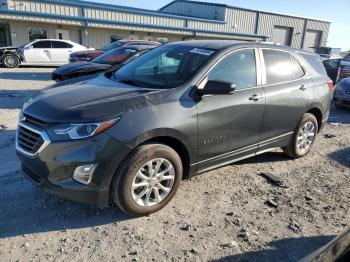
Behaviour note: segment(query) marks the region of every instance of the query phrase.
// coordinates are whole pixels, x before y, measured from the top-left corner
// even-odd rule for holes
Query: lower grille
[[[28,178],[36,184],[40,184],[42,182],[40,177],[35,174],[30,170],[27,168],[23,166],[22,167],[23,171]]]
[[[33,154],[37,153],[40,148],[44,143],[44,140],[41,135],[26,128],[22,126],[18,126],[17,137],[17,143],[18,147],[19,147],[26,152]]]

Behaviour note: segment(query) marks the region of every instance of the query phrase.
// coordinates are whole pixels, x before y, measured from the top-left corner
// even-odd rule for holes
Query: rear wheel
[[[131,153],[123,163],[113,182],[112,189],[112,199],[123,211],[131,215],[136,216],[148,215],[157,211],[167,205],[174,196],[181,182],[183,170],[181,160],[178,154],[171,148],[162,144],[149,144],[138,147],[133,153]]]
[[[5,67],[10,68],[15,68],[19,66],[20,65],[20,61],[18,57],[16,55],[12,54],[6,54],[3,59],[3,63]]]
[[[293,158],[298,158],[303,157],[308,154],[312,147],[314,143],[316,136],[318,132],[318,124],[317,120],[313,114],[306,113],[303,117],[298,126],[289,144],[284,150],[286,154]]]

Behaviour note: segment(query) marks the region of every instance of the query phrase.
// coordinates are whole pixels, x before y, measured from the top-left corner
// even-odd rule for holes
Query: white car
[[[22,65],[48,66],[60,66],[69,63],[69,57],[71,53],[81,51],[88,50],[90,49],[74,42],[68,40],[48,39],[43,39],[41,40],[36,40],[30,43],[23,46],[19,49],[19,55],[22,61],[21,62]]]

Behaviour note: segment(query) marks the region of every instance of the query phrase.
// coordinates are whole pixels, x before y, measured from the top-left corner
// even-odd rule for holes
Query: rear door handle
[[[300,90],[305,91],[307,89],[305,85],[301,85],[300,88]]]
[[[249,99],[250,101],[254,101],[255,102],[263,98],[263,96],[256,94],[252,95]]]

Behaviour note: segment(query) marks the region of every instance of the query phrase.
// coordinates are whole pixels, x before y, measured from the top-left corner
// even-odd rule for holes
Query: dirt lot
[[[319,136],[316,144],[311,153],[305,158],[293,161],[286,157],[280,152],[269,153],[203,174],[183,183],[175,199],[162,211],[147,217],[133,219],[113,208],[101,209],[58,199],[42,192],[23,177],[20,166],[15,154],[14,145],[17,116],[23,102],[33,92],[50,84],[49,77],[50,68],[25,68],[14,70],[7,70],[0,68],[0,253],[1,261],[87,261],[121,260],[132,261],[195,261],[214,260],[237,261],[296,261],[326,243],[348,226],[350,221],[350,110],[332,111],[331,125],[329,123]],[[289,188],[275,187],[257,174],[262,172],[274,174]],[[266,204],[269,199],[274,206]]]

